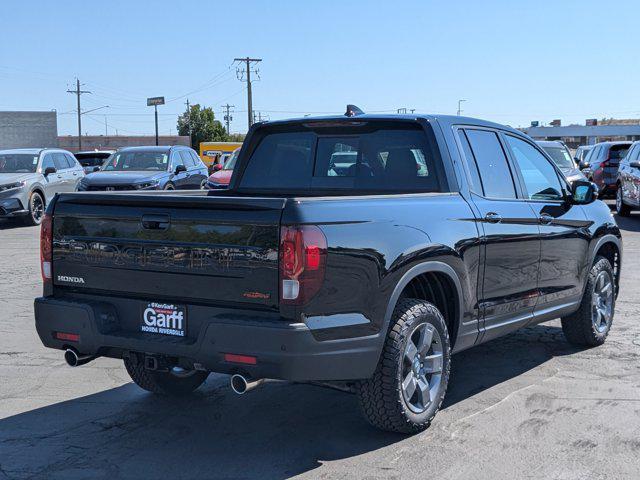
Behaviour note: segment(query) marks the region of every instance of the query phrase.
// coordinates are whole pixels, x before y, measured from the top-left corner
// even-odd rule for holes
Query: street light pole
[[[158,118],[157,105],[154,105],[155,115],[155,145],[157,146],[159,145],[158,130]]]
[[[461,99],[459,100],[458,101],[458,105],[457,116],[460,116],[462,112],[461,106],[462,102],[466,102],[466,100],[465,99]]]

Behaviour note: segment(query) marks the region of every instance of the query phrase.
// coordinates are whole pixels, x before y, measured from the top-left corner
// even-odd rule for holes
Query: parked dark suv
[[[100,171],[88,174],[78,185],[78,191],[100,191],[200,189],[204,187],[208,176],[207,168],[193,149],[183,146],[159,146],[157,147],[132,147],[124,148],[111,155]]]
[[[621,159],[624,158],[632,142],[621,141],[619,142],[604,142],[596,144],[587,155],[581,166],[586,177],[599,187],[600,197],[614,197],[616,190],[616,185],[618,166]]]
[[[43,296],[35,300],[35,325],[43,344],[64,351],[67,362],[74,367],[102,356],[122,359],[131,378],[142,388],[161,394],[185,394],[199,387],[211,372],[230,373],[232,390],[241,395],[269,378],[318,383],[356,392],[366,419],[381,429],[412,433],[428,426],[445,398],[453,354],[528,325],[559,318],[568,341],[592,347],[603,344],[612,325],[623,253],[620,232],[606,204],[596,198],[596,186],[582,179],[570,186],[558,168],[529,137],[510,127],[459,116],[399,116],[357,115],[351,106],[347,115],[268,122],[252,126],[245,140],[228,190],[166,195],[157,192],[62,194],[49,207],[42,229]]]

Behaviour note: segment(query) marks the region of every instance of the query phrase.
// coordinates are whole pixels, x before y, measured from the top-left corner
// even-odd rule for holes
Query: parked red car
[[[240,149],[238,148],[233,151],[231,155],[221,168],[210,175],[205,186],[208,189],[219,189],[228,188]]]

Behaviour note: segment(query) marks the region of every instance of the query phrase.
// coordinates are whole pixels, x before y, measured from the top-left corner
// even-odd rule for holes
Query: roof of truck
[[[526,135],[521,132],[509,126],[485,120],[469,117],[453,115],[425,114],[364,114],[352,116],[338,115],[301,117],[264,122],[262,124],[273,125],[295,123],[332,122],[382,121],[415,121],[419,119],[423,119],[431,122],[435,121],[444,127],[456,125],[469,125],[482,126],[490,128],[499,128],[505,130],[511,131],[520,135]]]

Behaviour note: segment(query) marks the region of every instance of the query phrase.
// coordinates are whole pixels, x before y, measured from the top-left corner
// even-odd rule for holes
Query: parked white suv
[[[13,217],[23,217],[26,223],[32,225],[40,224],[47,204],[57,193],[72,192],[76,190],[76,185],[85,174],[82,167],[71,153],[65,150],[57,149],[14,149],[10,150],[0,150],[0,218]]]

